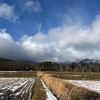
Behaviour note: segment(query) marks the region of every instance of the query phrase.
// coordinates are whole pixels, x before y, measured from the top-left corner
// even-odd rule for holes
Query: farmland
[[[50,72],[44,72],[41,74],[42,78],[51,91],[61,100],[100,100],[100,74],[98,73],[86,73],[70,72],[52,72],[48,71]]]
[[[94,91],[100,94],[100,73],[88,73],[90,72],[86,73],[87,72],[84,73],[80,72],[82,73],[78,72],[55,72],[51,73],[53,72],[47,72],[49,73],[54,77],[59,78],[65,80],[67,80],[65,81],[75,85],[79,87],[83,87],[88,89],[92,91]]]
[[[95,80],[100,81],[100,73],[96,73],[90,72],[91,73],[87,72],[47,72],[50,74],[54,77],[62,79],[73,80]]]
[[[2,78],[3,77],[7,77],[5,78],[9,77],[7,78],[12,77],[12,78],[15,77],[27,77],[28,78],[33,77],[31,78],[35,77],[34,78],[38,75],[36,75],[36,71],[0,71],[0,77]]]
[[[0,74],[0,100],[40,100],[41,97],[41,100],[99,100],[100,98],[100,74],[98,73],[90,73],[70,72],[49,71],[40,72],[34,71],[33,71],[1,71]]]
[[[0,78],[0,100],[10,100],[8,99],[13,100],[23,100],[21,99],[27,100],[31,98],[31,90],[34,84],[35,80],[34,78]]]
[[[43,87],[39,77],[37,77],[37,75],[36,71],[1,71],[0,74],[0,100],[39,100],[40,96],[41,98],[41,100],[45,100],[46,96],[45,89]]]
[[[66,80],[66,82],[70,82],[70,83],[74,84],[79,87],[84,87],[92,91],[94,91],[100,94],[100,81],[91,81],[77,80]]]

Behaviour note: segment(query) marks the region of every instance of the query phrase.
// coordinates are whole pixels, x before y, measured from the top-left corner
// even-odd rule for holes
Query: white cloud
[[[20,41],[15,42],[10,35],[3,30],[0,33],[0,56],[5,57],[17,59],[29,60],[34,61],[42,61],[46,60],[59,61],[64,61],[71,60],[79,58],[83,58],[87,57],[92,58],[96,58],[100,59],[100,54],[99,56],[100,50],[100,44],[99,46],[100,40],[100,27],[99,29],[100,23],[100,17],[98,16],[93,22],[91,26],[86,28],[83,27],[78,25],[74,26],[75,25],[71,26],[65,25],[61,27],[58,27],[49,29],[48,34],[38,33],[32,36],[24,35],[20,40]]]
[[[37,1],[33,1],[29,0],[31,1],[27,1],[24,6],[23,10],[30,11],[38,12],[42,11],[41,4]]]
[[[4,19],[8,21],[15,22],[18,18],[19,17],[15,14],[14,10],[14,6],[11,6],[5,3],[1,4],[0,5],[0,18],[3,19]]]
[[[27,56],[24,49],[20,46],[20,42],[19,44],[13,40],[11,35],[8,34],[5,30],[6,29],[4,29],[0,31],[0,57],[2,57],[12,59],[17,59],[21,60],[25,57],[26,60],[27,58],[26,59]]]
[[[6,29],[2,29],[0,33],[0,38],[11,40],[13,38],[8,34],[6,33]]]
[[[25,49],[26,48],[31,54],[33,54],[36,59],[41,58],[39,59],[46,60],[52,60],[65,61],[70,59],[72,60],[78,58],[83,58],[87,57],[92,58],[98,58],[96,53],[96,49],[99,53],[100,51],[100,45],[99,47],[100,39],[100,31],[99,27],[100,21],[100,17],[97,17],[90,27],[85,28],[81,26],[78,25],[74,26],[66,26],[54,28],[49,29],[49,30],[48,34],[44,35],[43,33],[39,33],[33,36],[28,36],[27,39],[23,40],[21,43]],[[100,57],[99,58],[100,60]]]

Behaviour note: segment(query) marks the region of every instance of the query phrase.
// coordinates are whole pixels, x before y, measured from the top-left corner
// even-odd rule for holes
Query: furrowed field
[[[40,100],[45,100],[46,96],[45,91],[40,80],[35,71],[18,71],[20,72],[14,71],[9,71],[5,72],[1,71],[0,74],[0,100],[39,100],[40,97],[42,99]],[[38,90],[35,89],[38,88]],[[41,91],[41,95],[40,93]]]
[[[24,99],[25,100],[29,100],[31,97],[31,91],[34,84],[35,80],[34,78],[0,78],[0,100],[10,100],[8,99],[13,100],[19,100],[17,99],[21,100]]]

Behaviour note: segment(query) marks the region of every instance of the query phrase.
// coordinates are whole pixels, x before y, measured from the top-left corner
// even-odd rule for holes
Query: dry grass
[[[95,80],[99,81],[100,79],[100,73],[86,72],[65,72],[53,71],[49,71],[44,73],[49,73],[50,74],[54,77],[64,79],[70,80],[68,79],[73,80]]]
[[[39,78],[37,76],[36,80],[35,85],[34,83],[32,94],[33,92],[32,100],[46,100],[46,93]]]
[[[50,76],[51,75],[40,73],[39,73],[41,77],[44,81],[47,86],[57,97],[58,98],[61,100],[100,100],[100,95],[96,93],[91,91],[84,88],[78,87],[70,83],[68,83],[60,79],[55,78]]]
[[[0,72],[0,77],[7,77],[5,78],[10,77],[36,77],[37,75],[36,76],[36,71],[18,71],[14,72]]]

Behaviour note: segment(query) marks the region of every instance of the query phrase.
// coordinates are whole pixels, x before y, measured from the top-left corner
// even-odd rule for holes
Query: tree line
[[[0,60],[0,71],[16,71],[25,70],[25,71],[32,70],[37,70],[35,68],[37,67],[33,64],[28,62],[20,61],[15,61],[2,58]]]
[[[52,62],[48,61],[37,63],[28,62],[22,61],[15,61],[2,58],[0,58],[0,71],[19,71],[21,70],[25,71],[34,70],[49,71],[62,71],[77,72],[100,72],[100,64],[96,63],[86,64],[80,64],[73,62],[68,64],[64,63]]]
[[[60,63],[54,62],[43,62],[39,64],[39,70],[47,71],[51,70],[49,71],[63,71],[76,72],[100,72],[100,64],[96,63],[86,64],[80,64],[73,62],[69,64]]]

